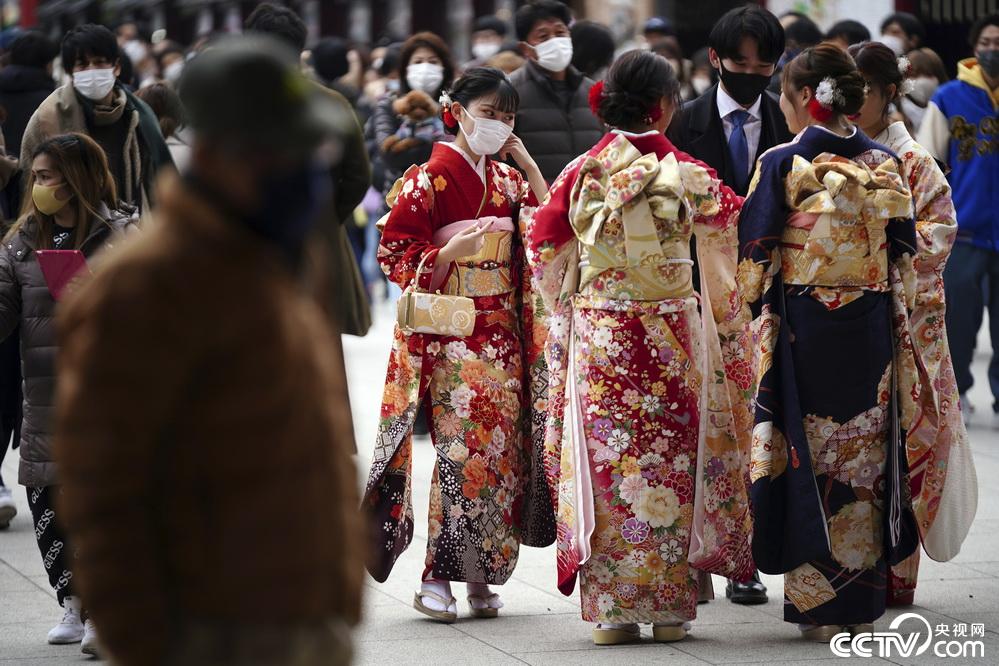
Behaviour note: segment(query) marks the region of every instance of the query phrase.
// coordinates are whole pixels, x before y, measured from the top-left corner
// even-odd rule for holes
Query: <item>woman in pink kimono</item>
[[[896,154],[901,161],[901,174],[912,193],[915,210],[917,253],[914,259],[916,296],[909,318],[913,344],[926,374],[908,432],[907,449],[912,502],[924,550],[933,559],[946,562],[954,557],[968,532],[977,502],[977,480],[971,458],[968,437],[961,415],[958,390],[946,334],[943,272],[957,233],[956,215],[947,178],[930,154],[911,137],[903,122],[890,122],[890,105],[899,101],[906,91],[910,66],[906,58],[897,58],[892,50],[882,44],[873,42],[852,46],[850,51],[869,86],[867,100],[854,120],[864,133]],[[919,551],[891,569],[888,581],[888,606],[912,605],[917,581]]]
[[[734,237],[741,201],[708,167],[676,149],[663,134],[678,102],[679,84],[665,58],[636,50],[617,59],[606,79],[591,90],[591,106],[612,131],[563,170],[529,227],[528,250],[536,285],[543,295],[550,324],[546,352],[549,369],[549,424],[546,448],[553,488],[557,488],[558,584],[563,594],[571,594],[579,574],[583,619],[594,624],[593,641],[603,645],[631,642],[640,638],[639,623],[652,624],[655,641],[683,640],[687,623],[696,617],[698,569],[745,581],[753,574],[749,540],[750,523],[743,461],[715,319],[730,321],[741,306],[735,287]],[[698,234],[699,294],[694,291],[691,234]]]
[[[375,452],[364,502],[374,539],[367,568],[376,579],[383,582],[412,538],[411,476],[412,430],[420,404],[429,415],[431,436],[437,457],[430,497],[429,534],[424,574],[413,607],[438,621],[454,622],[458,613],[450,582],[466,581],[471,614],[476,617],[495,617],[502,603],[487,585],[504,583],[514,571],[520,543],[543,546],[554,541],[552,507],[543,476],[533,476],[536,410],[544,410],[544,395],[533,395],[533,387],[544,387],[539,331],[533,316],[533,300],[522,257],[518,218],[547,191],[540,172],[512,131],[519,97],[502,72],[487,67],[469,70],[441,100],[444,124],[456,137],[453,143],[435,143],[429,162],[410,168],[389,195],[391,210],[383,231],[378,259],[389,278],[404,288],[416,284],[421,291],[469,297],[474,305],[474,328],[468,336],[409,332],[397,327],[390,359]],[[527,180],[515,169],[488,156],[498,153],[511,156],[527,173]]]

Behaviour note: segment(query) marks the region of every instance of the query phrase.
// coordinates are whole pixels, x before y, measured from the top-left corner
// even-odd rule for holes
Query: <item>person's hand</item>
[[[518,166],[525,170],[534,165],[534,160],[527,151],[521,139],[512,133],[499,151],[499,155],[502,160],[506,160],[511,157]]]
[[[449,263],[454,260],[475,254],[479,251],[483,243],[483,237],[491,225],[477,223],[461,231],[451,238],[439,252],[437,261]]]

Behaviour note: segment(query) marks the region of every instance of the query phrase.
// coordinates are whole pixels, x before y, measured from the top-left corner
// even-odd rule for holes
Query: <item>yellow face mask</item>
[[[57,198],[56,193],[64,185],[47,186],[35,183],[32,192],[32,200],[37,210],[43,214],[48,215],[52,215],[58,212],[68,203],[69,199],[64,200]]]

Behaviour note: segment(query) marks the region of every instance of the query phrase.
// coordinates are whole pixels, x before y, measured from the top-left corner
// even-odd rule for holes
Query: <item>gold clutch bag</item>
[[[413,283],[403,291],[397,305],[397,322],[401,330],[407,333],[424,333],[456,337],[466,337],[472,334],[475,324],[476,311],[473,300],[467,296],[448,295],[420,291],[418,285],[423,270],[426,256],[420,263]]]

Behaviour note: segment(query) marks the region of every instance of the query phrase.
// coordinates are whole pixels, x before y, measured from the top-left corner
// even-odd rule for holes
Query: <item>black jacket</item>
[[[545,180],[550,184],[554,181],[568,163],[594,146],[604,134],[604,127],[589,109],[589,91],[594,82],[573,68],[568,69],[566,80],[572,93],[568,105],[564,106],[554,88],[551,80],[535,62],[529,60],[525,65],[510,75],[510,80],[519,93],[520,105],[516,118],[515,133],[523,142],[528,152],[537,163]]]
[[[21,151],[21,141],[29,119],[38,107],[55,89],[55,83],[51,75],[43,69],[18,65],[10,65],[0,70],[0,105],[6,115],[2,128],[8,153],[13,156],[19,156]]]
[[[715,169],[723,182],[741,196],[747,196],[746,188],[737,187],[722,121],[718,113],[717,100],[718,83],[702,95],[684,105],[681,113],[674,118],[667,132],[668,136],[676,147]],[[759,145],[754,161],[767,150],[773,147],[791,141],[793,136],[788,129],[777,97],[771,93],[764,92],[761,105],[762,127]]]

